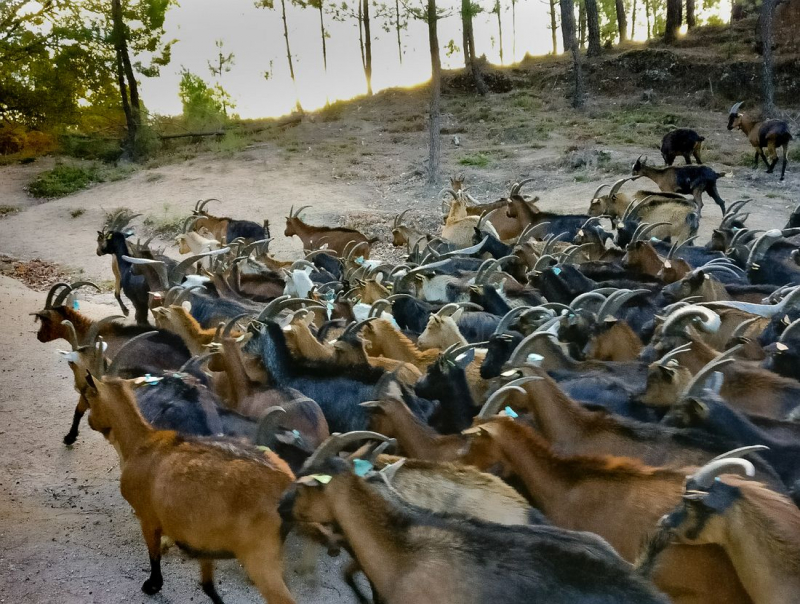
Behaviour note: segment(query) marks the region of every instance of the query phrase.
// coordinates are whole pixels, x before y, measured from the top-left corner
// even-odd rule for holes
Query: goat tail
[[[716,173],[717,178],[733,178],[734,176],[733,172],[725,172],[721,173]]]

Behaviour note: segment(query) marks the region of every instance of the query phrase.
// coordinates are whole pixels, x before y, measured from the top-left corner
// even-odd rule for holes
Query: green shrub
[[[465,166],[482,167],[486,167],[490,162],[490,157],[483,153],[475,153],[477,154],[468,155],[464,156],[458,160],[458,164]]]
[[[39,174],[28,186],[29,195],[40,198],[53,198],[65,196],[85,188],[94,182],[99,182],[97,168],[93,166],[79,166],[62,164]]]
[[[122,153],[121,141],[102,138],[88,137],[82,137],[71,135],[65,135],[60,138],[60,146],[61,152],[65,155],[81,159],[97,160],[112,163],[118,160]]]

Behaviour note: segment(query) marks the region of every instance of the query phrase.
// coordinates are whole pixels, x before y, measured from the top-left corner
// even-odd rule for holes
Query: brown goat
[[[772,119],[766,120],[759,120],[750,115],[738,112],[744,102],[738,102],[730,108],[727,130],[739,129],[746,135],[752,146],[756,148],[754,169],[758,169],[759,157],[761,157],[767,167],[767,172],[772,173],[778,161],[778,148],[783,148],[783,161],[780,181],[784,180],[787,163],[788,145],[793,138],[786,121]],[[768,149],[770,162],[764,152],[765,145]]]
[[[286,219],[286,228],[284,233],[286,237],[298,236],[306,250],[328,249],[337,253],[340,257],[344,257],[349,248],[356,244],[358,248],[358,254],[365,259],[369,258],[370,246],[377,238],[369,239],[357,230],[341,227],[337,228],[312,226],[302,221],[299,217],[300,212],[305,208],[311,206],[303,206],[294,213],[293,206],[290,210],[290,214]]]
[[[534,504],[557,526],[569,529],[594,532],[604,538],[626,559],[632,562],[636,560],[644,540],[653,529],[660,517],[680,501],[687,472],[682,470],[648,467],[633,459],[613,457],[565,457],[555,454],[543,439],[532,430],[507,418],[497,418],[467,431],[471,441],[469,447],[477,449],[475,456],[484,456],[484,466],[499,461],[522,480]],[[670,546],[663,554],[653,579],[657,586],[679,604],[705,604],[709,602],[751,602],[737,578],[735,570],[722,550],[717,547],[692,548],[684,546]]]
[[[234,557],[238,559],[265,599],[271,604],[290,604],[294,601],[283,580],[281,521],[277,511],[279,499],[294,477],[288,466],[273,453],[231,442],[180,437],[175,431],[156,431],[141,416],[133,393],[124,381],[90,379],[87,395],[90,408],[89,424],[93,429],[102,433],[118,450],[124,462],[121,467],[120,490],[138,517],[150,557],[151,571],[141,590],[150,595],[158,593],[162,586],[160,539],[162,535],[171,538],[182,548],[201,557],[201,582],[204,592],[215,602],[222,602],[213,584],[213,558]]]

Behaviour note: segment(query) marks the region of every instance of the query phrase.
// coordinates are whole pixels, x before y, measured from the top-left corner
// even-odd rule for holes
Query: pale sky
[[[171,9],[166,21],[167,39],[179,39],[173,48],[172,61],[156,79],[142,78],[143,97],[150,111],[161,114],[180,114],[181,106],[177,94],[180,69],[185,67],[209,81],[213,81],[206,62],[216,56],[215,40],[224,39],[225,51],[235,53],[235,63],[231,71],[223,75],[222,84],[237,104],[235,111],[243,118],[279,116],[293,109],[295,96],[289,75],[284,43],[279,0],[275,0],[277,10],[257,9],[252,0],[180,0],[180,5]],[[361,62],[356,21],[338,23],[326,14],[328,65],[327,77],[323,70],[318,10],[292,7],[287,0],[287,18],[298,89],[304,109],[314,109],[323,106],[327,100],[347,99],[367,92]],[[373,90],[412,85],[426,81],[430,76],[427,27],[423,22],[412,20],[403,34],[404,64],[399,63],[395,33],[383,31],[381,20],[372,15],[373,56]],[[526,52],[540,56],[552,50],[547,3],[542,0],[519,0],[517,4],[516,60],[521,60]],[[490,62],[500,64],[496,14],[482,14],[475,18],[475,36],[478,55],[485,53]],[[442,48],[452,39],[461,47],[460,19],[454,11],[452,16],[439,21],[439,38]],[[512,63],[512,20],[509,0],[504,0],[507,9],[503,13],[503,45],[505,64]],[[460,67],[464,60],[461,51],[449,58],[443,48],[442,61],[445,68]],[[645,33],[643,10],[640,23],[637,15],[637,38]],[[271,68],[273,77],[267,82],[262,74]],[[452,0],[444,6],[456,6]]]

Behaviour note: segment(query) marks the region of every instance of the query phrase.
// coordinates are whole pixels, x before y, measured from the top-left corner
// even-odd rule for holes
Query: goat
[[[729,557],[745,589],[755,604],[769,604],[777,602],[796,602],[800,589],[800,511],[787,497],[770,490],[761,484],[737,477],[732,473],[742,473],[751,478],[755,473],[753,465],[748,460],[732,457],[711,462],[688,478],[683,500],[674,511],[661,520],[660,527],[670,541],[696,546],[704,544],[716,544],[722,547]]]
[[[230,243],[237,239],[241,239],[247,243],[269,239],[269,223],[265,220],[263,226],[249,220],[237,220],[227,217],[218,217],[210,215],[205,209],[208,203],[220,200],[214,199],[207,199],[196,202],[193,213],[191,228],[197,231],[204,229],[222,244]],[[188,228],[189,220],[183,224]]]
[[[473,455],[484,458],[483,464],[500,463],[522,480],[531,499],[555,525],[572,530],[591,531],[606,539],[626,560],[635,561],[642,543],[660,517],[680,501],[686,470],[648,467],[635,460],[617,457],[567,457],[554,453],[547,443],[531,429],[506,418],[496,418],[467,431],[470,449],[475,449]],[[732,566],[719,549],[714,547],[694,548],[671,545],[660,562],[654,581],[675,603],[734,602],[748,602]]]
[[[265,599],[271,604],[292,604],[294,600],[285,585],[282,574],[281,520],[278,514],[278,499],[294,478],[288,466],[274,453],[227,441],[204,440],[179,436],[176,432],[154,430],[141,415],[129,386],[120,380],[99,380],[89,375],[86,396],[90,407],[89,425],[117,447],[125,463],[121,466],[120,491],[138,516],[150,558],[150,577],[142,584],[142,591],[150,596],[158,593],[162,586],[160,536],[172,537],[177,545],[200,558],[202,589],[214,603],[222,602],[213,582],[213,558],[237,557]]]
[[[670,166],[663,168],[658,168],[647,165],[647,159],[642,160],[641,155],[633,165],[632,172],[633,176],[644,176],[655,182],[659,187],[661,191],[675,193],[692,194],[697,207],[698,216],[703,209],[702,194],[706,193],[712,197],[717,205],[721,208],[723,215],[725,211],[725,202],[720,196],[717,189],[717,180],[725,176],[704,165],[691,165],[678,167]]]
[[[648,231],[653,237],[664,240],[668,239],[675,244],[683,244],[695,238],[698,232],[700,215],[698,205],[693,201],[680,196],[671,197],[662,193],[653,195],[647,195],[638,200],[634,199],[619,217],[616,225],[618,230],[616,242],[619,246],[624,246],[633,238],[632,234],[638,230],[643,229],[645,224],[652,224]]]
[[[687,165],[692,163],[690,155],[694,156],[698,164],[703,164],[700,155],[700,151],[705,138],[699,135],[696,131],[685,128],[678,128],[669,132],[663,137],[660,149],[663,158],[667,166],[672,166],[676,157],[683,156]]]
[[[452,192],[454,197],[442,231],[442,238],[447,241],[458,247],[468,247],[472,245],[473,238],[475,229],[479,227],[481,231],[500,239],[499,235],[491,223],[483,222],[479,217],[468,215],[466,209],[467,205],[465,200]]]
[[[392,233],[393,238],[392,242],[395,247],[399,247],[406,246],[409,250],[423,240],[429,240],[429,236],[402,223],[403,218],[408,211],[408,209],[395,216],[393,224]]]
[[[756,150],[754,169],[758,169],[759,157],[762,158],[767,169],[767,173],[772,173],[778,162],[778,148],[783,147],[783,160],[780,180],[783,181],[787,164],[788,146],[793,137],[791,133],[787,122],[775,119],[759,120],[750,115],[739,112],[743,102],[738,102],[729,109],[727,130],[738,129],[742,131]],[[764,152],[765,145],[769,153],[770,162]]]
[[[334,457],[318,463],[287,492],[280,504],[280,514],[285,521],[337,523],[356,558],[382,599],[389,604],[434,601],[443,604],[481,604],[500,601],[512,604],[542,599],[555,604],[594,599],[610,602],[636,601],[644,603],[667,602],[654,589],[637,578],[605,542],[593,536],[536,526],[510,527],[462,518],[454,519],[398,506],[386,500],[353,472],[348,462]],[[498,578],[499,568],[504,569],[502,578]]]
[[[354,245],[358,247],[360,256],[365,259],[369,259],[370,247],[378,238],[369,239],[357,230],[341,227],[336,228],[312,226],[302,221],[299,216],[302,210],[311,206],[302,206],[295,212],[292,206],[286,220],[286,228],[283,234],[287,237],[297,236],[302,241],[304,249],[311,250],[316,250],[325,248],[333,251],[341,257],[345,256],[348,248]]]

